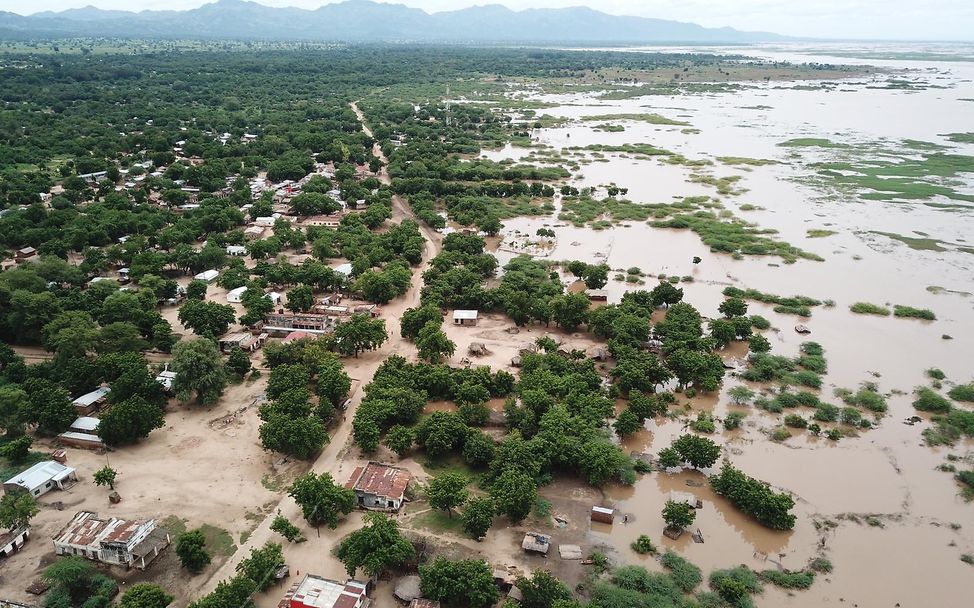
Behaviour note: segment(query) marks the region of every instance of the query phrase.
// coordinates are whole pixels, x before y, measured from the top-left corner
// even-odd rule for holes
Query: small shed
[[[106,386],[102,386],[91,392],[74,399],[72,403],[76,410],[79,416],[86,416],[94,412],[107,401],[107,397],[110,392],[110,388]]]
[[[529,532],[524,535],[522,542],[522,549],[528,553],[535,553],[543,555],[547,555],[550,547],[551,536],[533,532]]]
[[[688,492],[671,491],[669,495],[669,501],[686,504],[692,508],[697,509],[702,508],[702,501],[692,494]]]
[[[347,277],[351,276],[353,268],[351,263],[344,263],[337,266],[332,270],[343,275]]]
[[[476,326],[478,322],[479,311],[475,310],[455,310],[453,313],[453,324],[459,326]]]
[[[32,247],[25,247],[20,249],[15,252],[15,258],[18,260],[24,260],[29,259],[37,255],[37,250]]]
[[[272,291],[265,294],[265,298],[267,298],[275,305],[280,305],[283,297],[281,293]]]
[[[245,246],[239,245],[228,245],[226,248],[226,254],[232,256],[244,256],[247,254],[247,250]]]
[[[609,524],[611,525],[614,520],[615,510],[610,508],[597,506],[593,506],[590,515],[591,521]]]
[[[608,291],[600,289],[593,289],[586,292],[588,299],[593,302],[606,302],[608,299]]]
[[[247,345],[252,341],[252,336],[250,333],[240,332],[230,334],[219,339],[219,345],[222,352],[227,353],[236,348],[246,349]]]
[[[155,379],[162,387],[165,392],[171,392],[173,388],[173,385],[176,373],[167,369],[160,372]]]
[[[206,282],[211,283],[215,281],[219,275],[218,270],[210,269],[197,274],[194,277],[195,280],[201,280]]]
[[[21,549],[30,535],[30,527],[24,526],[6,532],[0,533],[0,557],[9,557]]]
[[[562,560],[581,560],[583,556],[582,550],[579,545],[571,544],[561,544],[559,547],[559,555]]]

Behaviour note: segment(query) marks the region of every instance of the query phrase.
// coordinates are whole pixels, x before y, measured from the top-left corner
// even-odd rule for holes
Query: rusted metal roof
[[[401,498],[405,492],[412,475],[404,469],[376,462],[370,462],[364,467],[356,467],[345,487],[356,491],[379,496]]]

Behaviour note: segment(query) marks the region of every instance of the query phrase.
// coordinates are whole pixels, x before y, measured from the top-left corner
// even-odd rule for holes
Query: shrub
[[[935,380],[943,380],[947,377],[944,372],[938,368],[931,368],[926,370],[926,374],[931,378]]]
[[[813,558],[809,563],[808,568],[816,572],[825,573],[830,573],[833,569],[832,563],[828,559],[821,557]]]
[[[660,559],[661,565],[670,570],[674,581],[685,593],[690,593],[701,583],[703,579],[701,570],[695,565],[676,553],[668,550]]]
[[[957,385],[948,391],[948,396],[955,401],[970,402],[974,402],[974,383],[970,383],[963,385]]]
[[[651,540],[647,535],[640,535],[630,546],[633,551],[640,554],[656,554],[656,549]]]
[[[780,442],[788,439],[791,437],[791,433],[787,429],[783,427],[776,427],[771,433],[770,437],[773,441]]]
[[[731,412],[723,419],[723,425],[726,430],[733,430],[739,428],[746,415],[744,412]]]
[[[749,318],[751,322],[753,327],[760,330],[765,330],[770,329],[771,325],[770,321],[762,316],[758,315],[751,315]]]
[[[920,411],[939,413],[948,413],[951,409],[951,405],[950,401],[927,387],[918,387],[915,392],[916,398],[913,402],[914,408]]]
[[[791,589],[808,589],[814,581],[815,572],[809,571],[787,572],[776,570],[764,570],[759,574],[762,579],[782,588]]]
[[[839,408],[831,404],[821,403],[816,409],[814,416],[814,420],[825,422],[834,422],[838,420],[840,413]]]
[[[756,593],[760,593],[763,588],[756,574],[748,568],[742,565],[731,569],[717,570],[711,573],[709,579],[709,586],[727,602],[734,606],[742,606],[749,605],[749,595]]]
[[[716,428],[713,417],[709,412],[699,412],[696,419],[689,424],[690,428],[697,432],[709,434],[716,432]]]
[[[892,312],[886,307],[865,302],[857,302],[850,306],[851,312],[858,314],[865,314],[881,316],[889,316]]]
[[[806,419],[800,415],[794,414],[790,414],[785,416],[784,421],[785,426],[793,428],[801,428],[803,429],[808,427],[808,423]]]
[[[827,431],[826,436],[829,440],[833,441],[837,441],[841,439],[843,435],[839,429],[834,429],[834,428]]]
[[[908,318],[916,318],[931,321],[937,320],[934,312],[928,309],[920,309],[902,305],[894,305],[893,315],[897,317]]]

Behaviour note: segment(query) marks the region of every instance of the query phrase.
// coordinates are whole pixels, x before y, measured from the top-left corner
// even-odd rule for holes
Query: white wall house
[[[9,492],[24,491],[30,494],[36,498],[54,489],[63,489],[70,486],[72,481],[77,481],[76,470],[52,460],[38,463],[8,480],[4,484],[4,489]]]

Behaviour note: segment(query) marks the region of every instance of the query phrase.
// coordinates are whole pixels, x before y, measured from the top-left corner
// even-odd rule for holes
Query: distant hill
[[[48,11],[27,16],[0,11],[0,37],[26,37],[37,35],[236,39],[299,40],[362,42],[375,41],[484,42],[572,42],[639,43],[683,42],[692,43],[737,43],[783,40],[781,36],[769,33],[740,31],[730,28],[707,28],[691,23],[648,18],[611,15],[583,7],[514,11],[499,5],[481,6],[431,14],[399,4],[380,3],[367,0],[352,0],[323,6],[315,10],[270,7],[242,0],[220,0],[195,9],[183,11],[146,11],[137,13],[88,7],[57,12]]]

